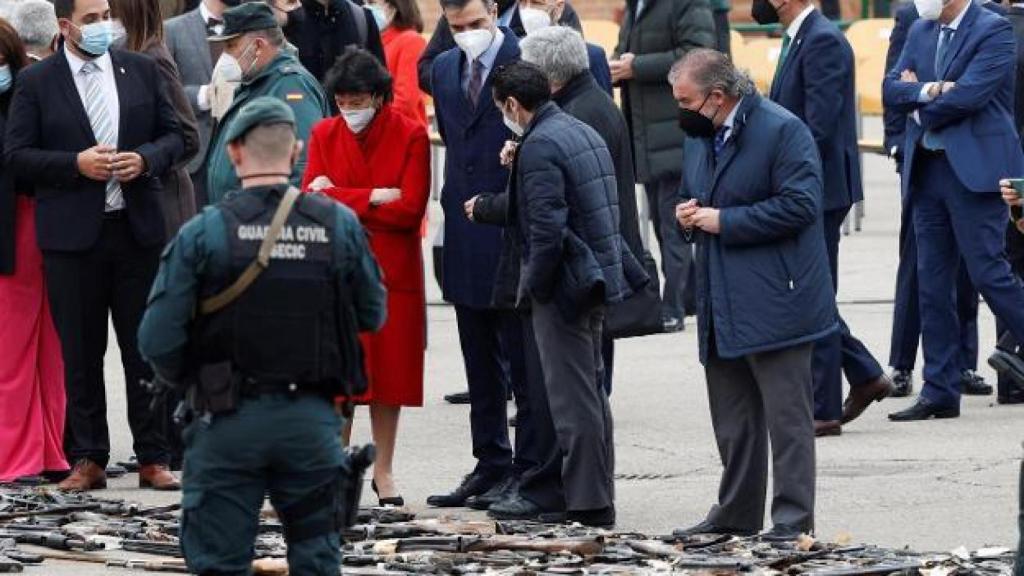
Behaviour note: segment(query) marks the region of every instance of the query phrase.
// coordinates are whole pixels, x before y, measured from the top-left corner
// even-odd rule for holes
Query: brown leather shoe
[[[841,423],[838,421],[832,420],[826,421],[814,420],[815,436],[817,437],[832,436],[838,436],[842,434]]]
[[[180,481],[169,471],[168,467],[162,464],[151,464],[140,466],[139,473],[139,488],[149,488],[160,491],[175,491],[180,490],[181,486]]]
[[[75,463],[71,473],[68,477],[58,484],[58,489],[62,491],[71,492],[81,492],[98,489],[106,488],[106,475],[104,470],[93,461],[86,459],[81,459]]]
[[[872,402],[878,402],[886,398],[895,391],[895,386],[889,377],[884,374],[866,385],[851,388],[850,393],[844,403],[842,418],[842,423],[847,424],[861,415]]]

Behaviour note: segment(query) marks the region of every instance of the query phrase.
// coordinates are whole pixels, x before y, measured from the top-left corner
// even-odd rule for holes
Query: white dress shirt
[[[210,19],[216,17],[208,8],[205,1],[200,2],[199,9],[204,22],[208,27]],[[223,33],[223,18],[218,18],[216,19],[222,22],[213,27],[213,32],[218,35]]]
[[[795,40],[798,33],[802,25],[807,18],[816,8],[812,5],[808,5],[790,24],[786,30],[786,34],[792,41]]]
[[[91,61],[101,69],[101,93],[114,129],[115,137],[114,147],[118,146],[120,111],[119,100],[113,65],[109,52]],[[86,80],[81,71],[87,61],[80,58],[65,47],[63,51],[67,59],[73,79],[84,108],[88,108],[85,98],[87,90]],[[106,212],[124,209],[123,195],[117,194],[116,199],[107,198]]]

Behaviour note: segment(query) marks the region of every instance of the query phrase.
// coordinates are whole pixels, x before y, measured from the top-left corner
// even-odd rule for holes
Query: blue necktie
[[[724,125],[716,129],[714,141],[714,152],[716,161],[718,160],[725,145],[727,140],[727,136],[729,128]]]
[[[939,76],[943,68],[948,50],[951,37],[955,30],[947,26],[942,26],[941,31],[936,50],[935,69],[936,78],[942,80]],[[929,150],[944,150],[944,144],[941,137],[933,131],[926,131],[922,138],[922,146]]]
[[[940,75],[943,69],[948,51],[951,37],[955,30],[952,28],[944,25],[941,29],[941,33],[937,44],[935,62],[935,75],[937,79],[941,80]]]

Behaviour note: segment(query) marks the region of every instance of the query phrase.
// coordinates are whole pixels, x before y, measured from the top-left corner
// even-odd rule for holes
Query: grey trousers
[[[665,281],[663,288],[663,316],[683,319],[688,311],[695,309],[695,281],[691,278],[694,267],[694,246],[685,242],[675,216],[675,209],[680,200],[679,196],[680,176],[674,176],[644,185],[648,200],[654,232],[660,246],[662,269]]]
[[[735,359],[722,359],[713,350],[705,367],[712,421],[721,459],[724,467],[719,489],[719,502],[709,512],[708,521],[721,527],[760,531],[763,527],[768,471],[769,441],[771,445],[774,491],[771,510],[773,524],[791,526],[808,531],[813,530],[816,474],[813,414],[811,361],[813,344],[805,344]]]
[[[591,309],[572,324],[566,321],[553,302],[541,303],[534,300],[532,304],[532,320],[543,371],[545,387],[561,458],[561,473],[567,512],[597,510],[614,506],[614,461],[613,420],[607,395],[603,387],[603,365],[601,352],[604,311],[602,307]]]

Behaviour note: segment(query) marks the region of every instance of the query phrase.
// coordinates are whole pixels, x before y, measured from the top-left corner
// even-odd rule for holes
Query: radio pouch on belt
[[[289,186],[272,218],[270,227],[260,246],[257,256],[228,288],[217,294],[200,302],[199,311],[201,315],[208,315],[216,312],[224,308],[233,302],[244,293],[269,265],[271,255],[276,244],[280,233],[298,198],[301,193],[297,188]]]

